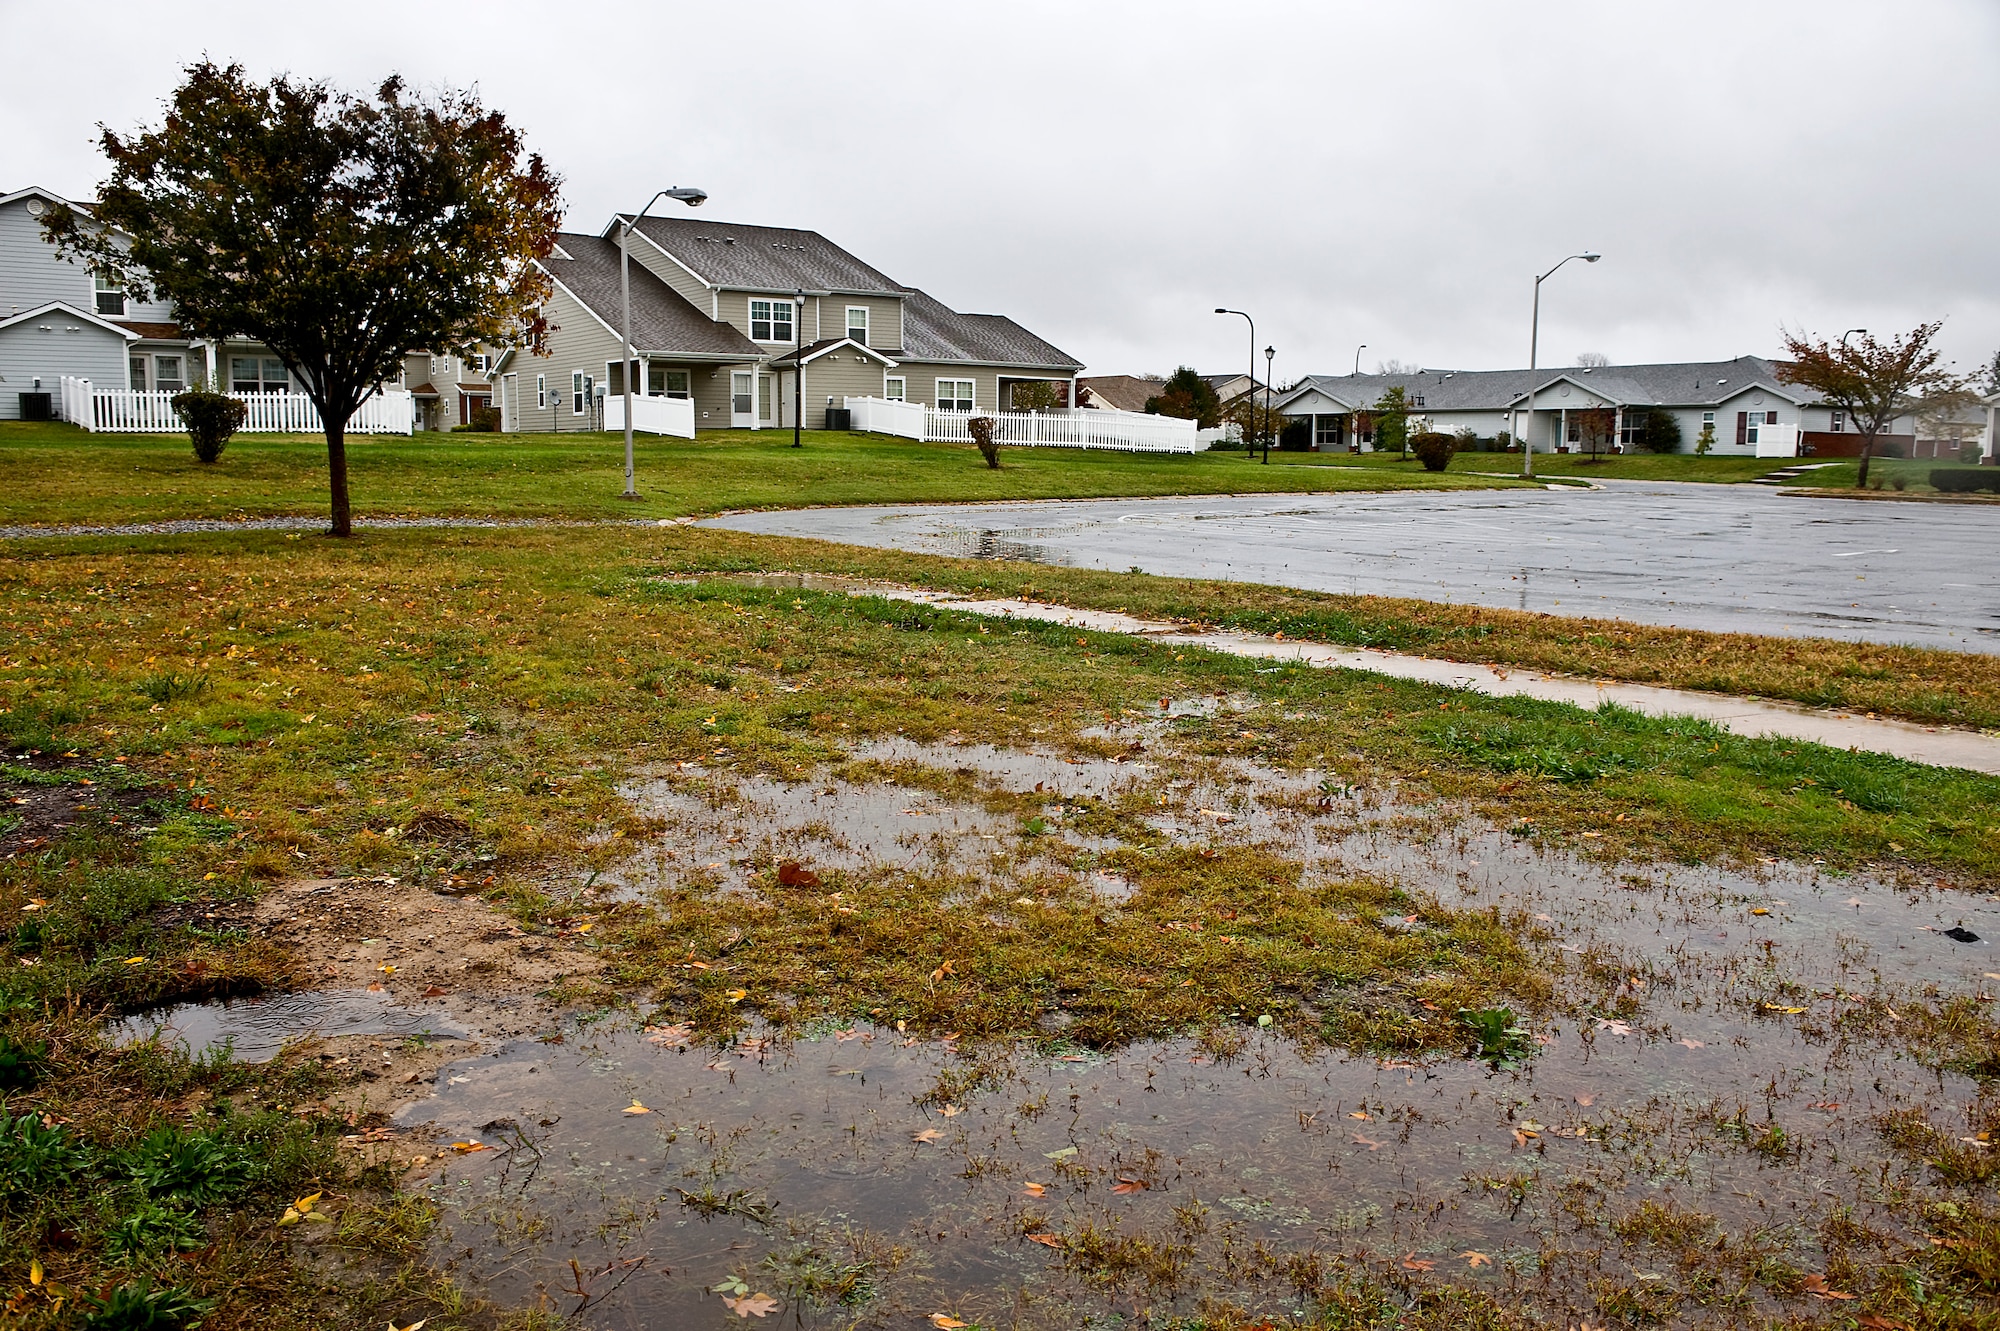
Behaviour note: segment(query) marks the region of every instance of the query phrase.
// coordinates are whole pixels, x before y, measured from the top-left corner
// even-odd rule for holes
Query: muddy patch
[[[0,861],[35,853],[83,825],[95,824],[132,833],[147,831],[161,793],[130,773],[123,762],[90,763],[85,771],[78,755],[27,751],[0,755]]]

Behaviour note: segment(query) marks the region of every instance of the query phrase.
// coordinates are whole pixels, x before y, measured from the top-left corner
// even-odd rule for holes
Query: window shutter
[[[1736,434],[1736,445],[1745,446],[1748,442],[1748,411],[1739,411],[1737,415]]]

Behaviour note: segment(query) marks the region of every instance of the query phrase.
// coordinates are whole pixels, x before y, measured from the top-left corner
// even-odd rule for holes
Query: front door
[[[732,372],[731,426],[738,428],[750,428],[754,426],[754,375],[749,372]]]

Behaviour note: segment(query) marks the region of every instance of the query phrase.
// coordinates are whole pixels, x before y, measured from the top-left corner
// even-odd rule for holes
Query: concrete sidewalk
[[[1497,696],[1522,696],[1592,708],[1608,701],[1651,716],[1694,716],[1735,734],[1786,738],[1853,750],[1879,753],[1925,764],[2000,775],[2000,736],[1813,709],[1789,704],[1697,691],[1558,676],[1381,651],[1236,633],[1192,631],[1185,626],[1112,612],[1084,610],[1013,599],[972,600],[918,589],[853,585],[849,593],[934,605],[979,615],[1058,623],[1083,629],[1164,639],[1237,656],[1355,669]]]

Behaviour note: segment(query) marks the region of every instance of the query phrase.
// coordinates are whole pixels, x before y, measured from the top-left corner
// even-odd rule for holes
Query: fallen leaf
[[[1350,1112],[1347,1116],[1352,1119],[1367,1121],[1372,1117],[1365,1111],[1358,1110]]]
[[[1474,1250],[1468,1250],[1457,1255],[1466,1261],[1469,1267],[1476,1268],[1492,1264],[1492,1259],[1487,1254]]]
[[[1114,1194],[1124,1195],[1149,1190],[1150,1185],[1143,1180],[1124,1177],[1121,1176],[1111,1189]]]
[[[1409,1252],[1402,1260],[1402,1265],[1404,1269],[1412,1271],[1429,1271],[1434,1269],[1436,1261],[1417,1258],[1414,1252]]]
[[[934,983],[942,980],[945,976],[955,974],[954,964],[951,960],[947,960],[931,973],[930,979]]]
[[[962,1107],[946,1104],[948,1105],[941,1106],[939,1111],[942,1117],[949,1118],[957,1116],[965,1112]]]
[[[1830,1289],[1827,1285],[1825,1275],[1814,1273],[1804,1277],[1802,1284],[1804,1291],[1818,1298],[1834,1300],[1851,1300],[1858,1297],[1854,1294]]]
[[[1041,1197],[1046,1196],[1046,1185],[1032,1182],[1023,1184],[1023,1193],[1028,1196]]]
[[[30,1274],[31,1285],[38,1286],[43,1284],[45,1277],[44,1269],[38,1259],[31,1259]]]
[[[385,963],[378,966],[376,969],[385,974],[393,975],[396,971],[398,967]]]
[[[476,1141],[465,1141],[451,1143],[451,1149],[462,1154],[491,1150],[492,1146]]]
[[[943,1331],[956,1331],[971,1325],[941,1312],[932,1314],[929,1319],[934,1328],[939,1328]]]
[[[630,1105],[621,1111],[624,1115],[641,1115],[655,1112],[644,1105],[636,1097]]]
[[[943,1137],[942,1130],[933,1128],[923,1130],[913,1134],[913,1141],[918,1143],[933,1144]]]
[[[433,984],[425,989],[421,996],[425,998],[433,998],[446,996],[451,992],[441,986]]]
[[[1074,1146],[1068,1146],[1049,1152],[1045,1153],[1045,1158],[1053,1160],[1061,1160],[1076,1156],[1078,1152],[1078,1148]]]
[[[1754,916],[1766,916],[1770,913],[1768,909],[1760,907],[1758,908],[1753,908],[1750,913]]]
[[[1538,1137],[1539,1133],[1514,1128],[1512,1135],[1516,1148],[1524,1147],[1532,1140]]]
[[[779,865],[777,871],[777,881],[782,887],[811,888],[820,886],[822,880],[818,874],[805,868],[796,862],[786,861]]]
[[[688,1023],[677,1023],[671,1026],[646,1028],[648,1042],[667,1048],[685,1048],[692,1042],[692,1029]]]
[[[1047,1233],[1037,1233],[1024,1235],[1027,1240],[1053,1248],[1059,1248],[1063,1246],[1063,1241],[1058,1235]]]
[[[1676,1044],[1691,1050],[1705,1047],[1705,1043],[1691,1038],[1683,1038],[1674,1042]]]
[[[388,1331],[421,1331],[429,1319],[421,1319],[399,1329],[393,1322],[388,1324]]]
[[[1858,1325],[1871,1331],[1911,1331],[1908,1323],[1877,1314],[1863,1314],[1857,1319]]]
[[[1796,1006],[1785,1006],[1767,1002],[1762,1005],[1765,1010],[1794,1015],[1806,1013],[1808,1009]]]
[[[1594,1093],[1580,1093],[1573,1096],[1574,1102],[1578,1105],[1584,1107],[1589,1107],[1593,1105],[1595,1096]]]
[[[723,1296],[723,1303],[740,1318],[745,1319],[754,1316],[762,1319],[782,1306],[779,1301],[766,1294],[757,1293],[738,1297]]]
[[[143,956],[134,956],[124,960],[123,964],[130,966],[140,965],[145,963],[147,959]]]
[[[1352,1139],[1355,1143],[1366,1146],[1370,1152],[1377,1150],[1386,1143],[1356,1133]]]
[[[747,989],[736,988],[726,991],[725,997],[730,1005],[734,1005],[747,998]]]

